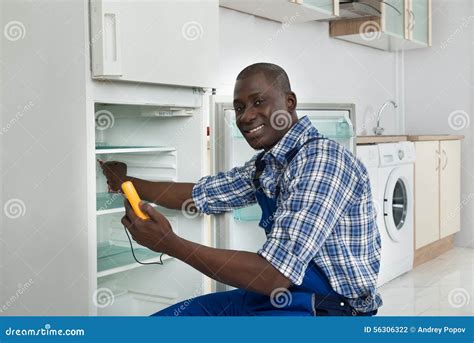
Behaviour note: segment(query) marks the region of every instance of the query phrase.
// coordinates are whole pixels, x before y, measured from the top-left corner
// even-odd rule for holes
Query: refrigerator
[[[258,152],[249,147],[235,124],[234,112],[230,100],[196,89],[183,91],[171,101],[167,101],[165,96],[159,103],[112,103],[105,101],[94,102],[95,122],[95,158],[107,161],[115,160],[127,163],[128,175],[154,181],[195,182],[204,175],[224,171],[243,164]],[[184,263],[166,255],[162,256],[163,265],[140,265],[134,261],[125,231],[120,221],[124,214],[123,197],[118,193],[108,193],[106,181],[97,163],[95,181],[96,187],[97,283],[93,296],[98,315],[149,315],[174,303],[211,292],[229,289],[227,285],[217,284]],[[169,220],[175,232],[184,238],[210,246],[256,252],[265,240],[264,231],[257,226],[261,210],[256,205],[213,216],[193,215],[184,211],[168,209],[156,206]],[[297,112],[299,117],[306,115],[323,134],[338,141],[353,152],[355,147],[354,136],[355,109],[353,104],[329,104],[305,103],[298,106]],[[143,262],[155,262],[160,260],[160,254],[132,242],[136,257]]]

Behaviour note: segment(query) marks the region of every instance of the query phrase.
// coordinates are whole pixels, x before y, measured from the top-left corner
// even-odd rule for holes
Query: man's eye
[[[236,107],[234,107],[235,112],[237,113],[241,113],[242,111],[242,107],[240,106]]]
[[[263,102],[263,100],[261,99],[259,99],[255,101],[254,104],[256,106],[258,106],[262,104]]]

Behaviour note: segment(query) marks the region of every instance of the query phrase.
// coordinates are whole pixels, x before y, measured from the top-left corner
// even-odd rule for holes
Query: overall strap
[[[324,139],[324,137],[312,137],[305,142],[299,147],[295,147],[288,151],[285,156],[287,163],[290,163],[291,161],[296,155],[300,149],[304,146],[309,143],[320,139]]]
[[[266,151],[262,151],[257,157],[256,162],[255,160],[256,171],[253,178],[252,182],[256,189],[259,189],[260,187],[260,177],[265,167],[265,161],[262,159],[265,152]]]

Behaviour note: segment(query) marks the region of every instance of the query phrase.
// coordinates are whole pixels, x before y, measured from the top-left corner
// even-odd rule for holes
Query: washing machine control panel
[[[400,142],[396,143],[387,143],[379,144],[380,163],[387,166],[400,164],[411,163],[415,162],[415,150],[413,142]]]

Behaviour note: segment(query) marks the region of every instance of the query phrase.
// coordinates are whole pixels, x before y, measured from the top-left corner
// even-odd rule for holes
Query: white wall
[[[299,99],[317,102],[351,102],[356,104],[357,130],[359,134],[372,134],[372,129],[375,125],[375,115],[379,107],[388,99],[397,99],[399,89],[396,84],[400,81],[397,72],[400,60],[397,54],[377,50],[329,38],[328,22],[314,22],[299,24],[291,24],[292,20],[288,19],[288,24],[283,24],[256,17],[228,9],[220,8],[220,54],[218,94],[232,95],[235,77],[247,65],[258,62],[271,62],[282,66],[288,73],[292,87]],[[386,134],[393,134],[403,130],[398,127],[397,116],[400,120],[401,110],[396,114],[393,109],[388,108],[382,121],[382,126],[386,128]]]
[[[463,204],[461,208],[462,224],[462,230],[456,237],[456,245],[474,247],[473,239],[474,187],[474,153],[473,149],[474,139],[474,105],[473,96],[474,92],[473,73],[474,50],[472,45],[474,41],[474,16],[472,0],[433,0],[433,48],[405,52],[406,132],[417,134],[436,133],[461,134],[466,136],[462,143],[462,196]],[[448,118],[455,111],[463,111],[467,114],[460,114],[470,119],[470,126],[464,125],[462,129],[456,130],[456,122],[450,126]],[[462,120],[457,123],[462,126]]]

